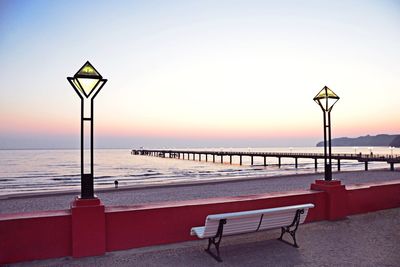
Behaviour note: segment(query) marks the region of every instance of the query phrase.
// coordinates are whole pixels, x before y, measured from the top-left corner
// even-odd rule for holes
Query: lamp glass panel
[[[338,97],[332,90],[327,87],[326,88],[326,95],[329,97],[334,98],[338,98]]]
[[[327,98],[326,103],[326,109],[324,110],[329,111],[338,100],[337,98]]]
[[[97,84],[93,90],[94,91],[94,90],[97,91],[101,88],[106,81],[107,80],[99,80]],[[98,94],[96,92],[92,92],[95,94]]]
[[[326,103],[325,99],[316,99],[315,101],[324,111],[326,107]]]
[[[96,86],[97,82],[98,84],[99,79],[85,78],[77,78],[77,79],[82,87],[83,90],[88,97]]]
[[[326,93],[324,89],[320,91],[314,99],[322,99],[326,97]]]
[[[100,88],[103,84],[105,81],[104,80],[100,80],[98,83],[98,86],[96,87]]]
[[[78,75],[83,75],[96,77],[100,77],[100,75],[88,61],[79,71],[77,74]]]
[[[73,83],[75,86],[75,88],[79,89],[82,93],[84,93],[83,90],[80,85],[77,81],[76,79],[72,79]]]
[[[326,97],[331,98],[339,99],[339,98],[332,90],[325,86],[314,98],[314,100],[319,99],[328,98]]]

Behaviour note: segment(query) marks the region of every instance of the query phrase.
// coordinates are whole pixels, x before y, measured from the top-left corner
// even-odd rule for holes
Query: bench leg
[[[283,236],[285,233],[289,233],[292,237],[294,244],[290,244],[297,248],[299,247],[296,241],[296,231],[297,231],[300,220],[300,216],[304,213],[304,210],[297,210],[296,213],[295,217],[291,225],[285,227],[281,227],[281,234],[279,238],[277,239],[279,240],[286,243],[290,243],[283,240]],[[291,227],[294,227],[293,231],[292,229],[291,231]]]
[[[281,236],[277,239],[285,243],[287,243],[294,246],[294,247],[299,248],[299,247],[296,241],[296,235],[295,237],[296,231],[297,230],[293,230],[291,231],[289,227],[282,227],[281,230]],[[293,244],[290,243],[284,240],[283,237],[284,233],[288,233],[292,236],[293,240]]]
[[[222,262],[222,260],[220,256],[220,252],[219,250],[220,244],[222,239],[223,229],[224,224],[226,224],[226,219],[223,219],[219,221],[219,224],[217,232],[215,236],[216,237],[209,238],[208,241],[208,246],[205,250],[206,252],[219,262]],[[214,254],[211,250],[211,245],[214,245],[216,250],[217,254]]]
[[[219,237],[217,242],[215,239],[217,238],[213,237],[215,238],[209,238],[208,242],[208,246],[205,250],[206,252],[219,262],[222,262],[222,260],[220,256],[219,248],[222,237]],[[214,254],[210,249],[212,244],[214,245],[216,250],[217,254]]]

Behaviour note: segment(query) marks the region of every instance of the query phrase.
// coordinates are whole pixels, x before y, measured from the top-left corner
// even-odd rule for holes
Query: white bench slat
[[[264,216],[260,226],[260,230],[266,230],[271,229],[278,228],[289,225],[293,222],[295,212],[291,211],[290,212],[283,214],[280,215],[282,216],[277,216],[277,214],[274,214],[274,216]],[[304,213],[300,215],[300,220],[299,224],[302,224],[307,216],[308,212],[308,208],[304,209]]]
[[[312,208],[315,206],[312,204],[303,204],[301,205],[297,205],[287,206],[275,208],[263,209],[259,210],[255,210],[239,212],[226,213],[220,214],[208,215],[207,218],[210,219],[217,220],[224,219],[228,219],[238,217],[242,217],[247,215],[262,214],[266,214],[273,213],[281,211],[290,210],[296,210],[301,209]]]
[[[191,234],[192,236],[197,235],[199,238],[201,235],[201,239],[203,235],[204,237],[204,232],[205,226],[201,226],[203,227],[193,227],[191,230]]]
[[[225,235],[229,235],[234,234],[239,232],[242,233],[252,232],[256,231],[260,222],[261,216],[262,215],[258,215],[256,216],[240,218],[236,218],[233,220],[227,220],[226,224],[224,226],[223,234]]]

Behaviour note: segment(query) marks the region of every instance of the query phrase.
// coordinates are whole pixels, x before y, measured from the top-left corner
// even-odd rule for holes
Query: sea
[[[204,158],[200,161],[156,157],[136,155],[131,155],[131,148],[125,149],[95,149],[94,156],[94,164],[95,188],[114,188],[114,181],[118,181],[119,187],[130,186],[138,186],[163,185],[186,182],[203,182],[219,180],[251,178],[265,176],[274,176],[311,173],[315,173],[314,160],[298,159],[298,168],[295,167],[293,158],[282,158],[280,169],[277,158],[267,158],[267,166],[264,166],[263,157],[254,157],[254,166],[250,165],[250,157],[243,157],[243,165],[239,165],[239,157],[233,157],[233,164],[229,164],[229,157],[225,157],[225,164],[206,162]],[[80,190],[80,150],[71,149],[69,150],[0,150],[0,195],[5,195],[31,193],[39,193],[63,190]],[[167,148],[165,149],[193,150],[259,152],[323,153],[323,147],[268,147],[266,148],[204,148],[192,149]],[[378,147],[332,147],[332,153],[363,154],[400,155],[400,148]],[[341,160],[341,171],[363,170],[365,164],[355,161]],[[368,169],[388,169],[389,165],[384,162],[371,162]],[[319,160],[317,172],[323,172],[323,160]],[[337,164],[333,160],[333,171],[337,171]],[[220,157],[215,160],[220,162]]]

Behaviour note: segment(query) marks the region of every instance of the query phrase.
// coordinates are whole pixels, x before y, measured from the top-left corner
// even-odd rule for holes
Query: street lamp
[[[324,136],[324,151],[325,173],[325,181],[332,181],[332,173],[331,150],[331,126],[330,113],[334,105],[340,98],[330,89],[326,85],[324,87],[313,99],[321,108],[323,112]]]
[[[107,81],[107,79],[103,79],[97,70],[87,61],[78,71],[73,77],[67,77],[67,79],[80,98],[81,100],[81,199],[90,199],[94,198],[94,191],[93,178],[94,176],[93,167],[93,103],[94,99]],[[85,146],[85,136],[89,136],[90,140],[88,143],[90,154],[85,156],[84,150]],[[90,127],[90,131],[86,130]]]

